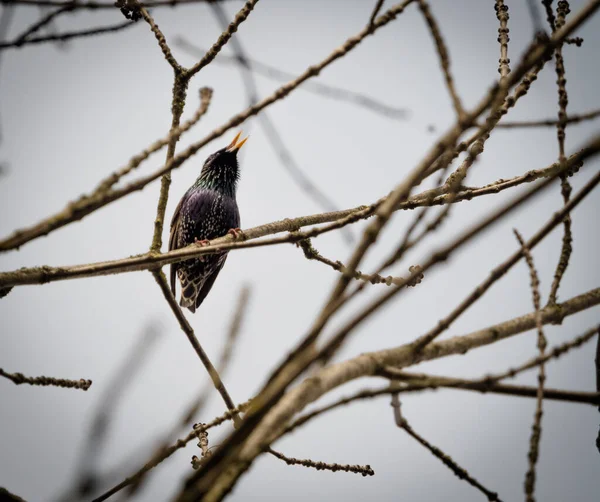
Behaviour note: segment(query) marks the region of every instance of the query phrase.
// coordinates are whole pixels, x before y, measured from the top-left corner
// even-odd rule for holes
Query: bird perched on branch
[[[240,217],[236,199],[236,191],[239,174],[237,154],[248,138],[240,140],[241,131],[227,147],[219,150],[208,157],[195,183],[189,188],[180,201],[172,217],[169,242],[169,250],[185,247],[191,244],[206,245],[209,240],[231,233],[235,238],[240,235]],[[193,314],[208,294],[225,262],[228,252],[224,251],[205,255],[171,265],[170,278],[171,292],[176,295],[175,275],[179,277],[181,288],[180,306],[188,308]]]

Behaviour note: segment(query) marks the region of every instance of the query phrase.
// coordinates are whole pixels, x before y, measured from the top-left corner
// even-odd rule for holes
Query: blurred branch
[[[44,376],[34,377],[28,377],[20,373],[8,373],[0,367],[0,375],[11,381],[16,385],[27,384],[34,386],[52,386],[66,388],[72,388],[87,391],[92,384],[91,380],[82,379],[78,380],[61,379],[57,378]]]
[[[454,81],[450,69],[450,60],[449,53],[437,22],[434,17],[428,4],[425,0],[418,0],[418,6],[427,24],[435,44],[439,58],[441,67],[445,80],[447,89],[449,93],[459,122],[462,121],[466,113],[455,87]]]
[[[388,118],[405,121],[410,113],[407,109],[394,107],[367,95],[324,83],[317,80],[304,82],[298,89],[329,99],[342,102],[365,109]],[[286,82],[297,78],[296,74],[282,70],[279,68],[247,56],[245,66],[251,72],[278,82]],[[174,38],[174,44],[194,56],[204,53],[202,49],[194,45],[181,36]],[[243,65],[237,57],[221,53],[215,61],[216,64],[237,65]]]
[[[67,5],[54,10],[49,12],[44,16],[41,17],[37,22],[33,24],[20,35],[15,39],[15,43],[23,42],[30,36],[38,31],[42,28],[48,25],[53,22],[56,17],[64,13],[73,11],[73,6]],[[4,37],[1,37],[0,40],[4,41]]]
[[[156,451],[152,458],[133,474],[126,478],[120,483],[93,500],[92,502],[101,502],[106,500],[123,489],[131,485],[138,486],[139,482],[148,472],[174,453],[178,450],[183,448],[191,441],[197,438],[200,433],[221,424],[226,421],[232,420],[235,415],[246,410],[249,403],[244,403],[232,409],[227,411],[207,424],[203,424],[198,427],[194,427],[190,433],[185,437],[176,441],[173,445]]]
[[[5,43],[8,34],[14,17],[14,7],[10,5],[7,5],[2,8],[2,12],[0,14],[0,44]],[[0,161],[0,176],[6,174],[7,169],[4,161]],[[1,116],[0,117],[0,146],[4,138]],[[0,50],[0,71],[2,66],[3,53]],[[0,299],[3,295],[0,289]]]
[[[70,6],[74,9],[79,10],[87,9],[91,10],[106,9],[115,9],[115,2],[80,1],[78,0],[0,0],[0,4],[12,5],[35,6],[61,7]],[[211,3],[215,1],[227,1],[225,0],[151,0],[147,2],[140,2],[140,5],[147,8],[164,7],[173,7],[179,5],[202,3]]]
[[[385,387],[364,389],[351,395],[340,398],[327,405],[316,408],[298,417],[286,427],[282,434],[286,434],[305,424],[315,418],[323,414],[356,401],[374,398],[395,393],[421,392],[427,390],[451,389],[473,391],[484,394],[491,394],[508,395],[512,397],[520,397],[537,398],[537,387],[522,386],[505,384],[497,384],[489,385],[469,380],[421,374],[409,373],[398,370],[393,370],[390,375],[394,381]],[[546,388],[543,399],[582,404],[595,405],[600,404],[600,392],[588,392],[570,391]],[[410,382],[397,382],[399,378],[408,379]],[[385,367],[385,371],[392,370]]]
[[[555,119],[542,119],[544,120],[530,121],[501,122],[496,126],[499,128],[526,128],[549,127],[555,127],[558,125],[559,121]],[[600,109],[581,114],[568,116],[563,122],[566,124],[575,124],[594,119],[600,116]]]
[[[0,51],[5,49],[37,44],[54,41],[64,41],[76,38],[80,38],[97,35],[118,32],[134,25],[136,23],[132,21],[126,21],[117,24],[82,30],[61,33],[30,38],[23,40],[18,40],[0,43]]]
[[[96,490],[99,479],[96,465],[102,450],[107,445],[107,437],[112,418],[128,386],[133,383],[142,366],[153,349],[160,336],[160,330],[156,323],[150,323],[142,331],[136,342],[108,383],[102,396],[96,405],[96,409],[78,459],[75,465],[75,480],[73,484],[73,493],[64,495],[63,500],[79,499],[83,497],[88,497]]]
[[[250,286],[244,286],[241,290],[236,307],[235,307],[224,345],[217,364],[217,370],[218,374],[222,375],[227,371],[233,350],[240,333],[243,320],[247,307],[250,295]],[[207,389],[203,389],[195,399],[187,406],[186,410],[183,414],[175,423],[171,430],[164,435],[160,445],[157,449],[154,455],[154,459],[160,458],[164,453],[169,452],[167,456],[176,451],[169,445],[178,443],[175,438],[180,434],[182,429],[186,428],[203,407],[207,400],[210,387]],[[206,431],[206,424],[195,424],[194,429],[199,430],[198,435]],[[135,489],[138,490],[145,476],[141,475],[135,482]],[[237,412],[243,411],[245,405],[239,405],[231,414],[231,418]]]
[[[202,87],[199,91],[200,101],[198,109],[192,117],[180,126],[170,130],[169,134],[166,137],[156,141],[146,149],[139,154],[133,157],[127,165],[116,171],[102,181],[95,190],[95,194],[106,192],[123,177],[136,168],[153,153],[157,152],[172,141],[176,137],[178,138],[196,124],[207,112],[212,99],[213,89],[206,87]]]
[[[213,61],[223,47],[232,37],[241,23],[246,20],[252,10],[258,1],[259,0],[247,0],[243,8],[239,11],[234,20],[234,21],[227,25],[226,19],[224,22],[223,32],[215,44],[206,53],[199,62],[194,65],[189,71],[190,77]],[[236,43],[236,39],[233,39],[233,43]]]
[[[500,501],[497,493],[491,491],[486,488],[468,473],[468,471],[459,465],[447,454],[437,447],[428,442],[413,429],[401,412],[401,404],[397,393],[393,393],[391,403],[394,413],[394,419],[397,426],[405,431],[410,436],[423,446],[443,463],[460,479],[465,481],[483,493],[487,497],[489,501]]]
[[[385,367],[380,371],[379,375],[388,377],[395,382],[399,380],[407,382],[397,387],[396,392],[417,392],[423,390],[435,390],[444,388],[458,390],[472,391],[483,394],[493,394],[506,395],[514,397],[525,397],[537,399],[538,387],[500,383],[498,383],[498,379],[513,377],[504,373],[497,375],[490,375],[474,380],[451,377],[407,372],[390,367]],[[592,405],[600,404],[600,392],[585,392],[544,388],[543,399]],[[568,346],[562,345],[553,349],[552,357],[558,357],[572,348],[580,346],[588,340],[584,333],[583,337],[579,337],[570,342]],[[564,352],[559,352],[562,348]]]

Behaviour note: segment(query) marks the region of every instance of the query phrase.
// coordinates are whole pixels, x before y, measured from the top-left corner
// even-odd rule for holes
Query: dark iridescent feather
[[[229,147],[218,151],[207,159],[199,177],[183,196],[176,209],[172,219],[169,243],[169,250],[185,247],[197,241],[210,240],[224,235],[231,229],[239,228],[240,224],[239,212],[235,196],[239,174],[237,158],[237,151],[244,141],[236,144],[239,134]],[[175,296],[177,275],[181,284],[181,294],[180,305],[194,312],[200,305],[212,287],[227,258],[227,251],[216,254],[211,254],[171,265],[170,281],[171,289]]]

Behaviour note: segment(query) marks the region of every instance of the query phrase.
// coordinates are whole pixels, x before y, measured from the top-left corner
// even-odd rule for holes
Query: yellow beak
[[[240,131],[235,137],[231,143],[230,143],[226,149],[229,152],[237,152],[244,144],[248,139],[250,137],[248,136],[245,138],[238,142],[239,139],[242,133],[242,131]]]

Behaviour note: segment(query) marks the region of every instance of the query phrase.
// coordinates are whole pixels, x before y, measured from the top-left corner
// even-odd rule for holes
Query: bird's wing
[[[172,217],[170,226],[169,247],[169,251],[177,249],[179,240],[181,217],[181,209],[183,204],[187,198],[188,194],[186,193],[179,202]],[[175,297],[176,291],[176,274],[178,266],[178,263],[173,263],[170,267],[170,284],[172,293]]]

